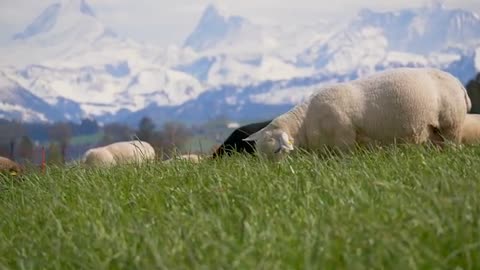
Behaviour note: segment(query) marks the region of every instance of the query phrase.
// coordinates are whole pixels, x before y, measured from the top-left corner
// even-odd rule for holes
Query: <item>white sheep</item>
[[[471,102],[463,85],[454,77],[448,73],[436,69],[422,68],[399,68],[378,73],[368,77],[348,82],[322,87],[308,99],[272,121],[269,125],[245,139],[256,141],[258,153],[277,159],[282,158],[296,147],[311,149],[331,148],[346,151],[357,145],[384,145],[396,142],[420,144],[429,141],[440,145],[447,141],[460,143],[460,133],[465,116],[471,107]]]
[[[155,152],[152,146],[147,142],[135,140],[137,141],[126,141],[113,143],[106,146],[89,149],[84,155],[82,161],[89,166],[102,166],[107,167],[120,164],[133,163],[140,163],[149,160],[153,160],[155,157]]]
[[[174,157],[167,160],[164,162],[171,162],[173,160],[185,160],[190,161],[194,163],[198,163],[203,158],[198,155],[194,154],[185,154],[181,155],[175,156]]]
[[[463,144],[476,144],[480,143],[480,114],[467,114],[464,122],[462,128],[462,133],[461,140]]]

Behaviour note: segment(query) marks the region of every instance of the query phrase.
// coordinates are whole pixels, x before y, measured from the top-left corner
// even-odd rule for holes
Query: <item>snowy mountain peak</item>
[[[94,17],[95,17],[95,14],[93,10],[88,4],[85,0],[81,0],[80,5],[80,10],[83,14],[88,15]]]
[[[393,12],[377,12],[366,9],[362,10],[350,26],[350,30],[354,31],[358,31],[366,27],[375,27],[381,29],[384,34],[387,38],[390,49],[406,52],[425,54],[434,51],[442,50],[447,47],[469,47],[473,43],[477,43],[480,38],[480,19],[476,14],[470,11],[454,9],[448,9],[444,6],[442,1],[435,0],[430,2],[423,7],[418,9],[405,9]]]
[[[60,4],[64,9],[65,12],[70,12],[77,13],[79,12],[84,15],[88,16],[95,17],[95,14],[93,10],[87,2],[86,0],[61,0]]]
[[[237,32],[246,24],[248,24],[247,20],[238,16],[228,16],[215,5],[209,4],[205,9],[194,31],[189,35],[184,44],[184,47],[189,47],[197,51],[201,51],[212,47],[225,38]]]
[[[426,9],[433,11],[442,10],[446,9],[444,0],[429,0],[431,1],[427,1],[425,5],[425,9]]]
[[[24,31],[16,34],[13,37],[14,40],[21,39],[26,39],[28,38],[44,32],[47,32],[52,29],[55,24],[57,18],[61,8],[61,4],[57,3],[49,6],[30,24],[26,27]]]
[[[206,20],[224,20],[229,17],[229,16],[224,8],[216,4],[209,4],[205,9],[202,15],[201,20],[201,21]]]
[[[96,17],[92,9],[85,0],[65,0],[52,4],[43,10],[43,12],[38,16],[21,32],[14,35],[13,38],[15,40],[21,40],[28,39],[37,35],[51,31],[55,26],[58,22],[60,17],[66,16],[79,15],[94,17]]]

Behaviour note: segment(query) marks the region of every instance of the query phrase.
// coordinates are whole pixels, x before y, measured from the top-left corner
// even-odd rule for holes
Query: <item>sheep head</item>
[[[294,142],[293,138],[284,131],[280,129],[276,129],[270,130],[263,129],[255,133],[244,139],[244,141],[255,141],[257,153],[267,156],[268,158],[277,159],[277,160],[283,158],[290,152],[294,150],[293,144]]]
[[[8,158],[0,156],[0,173],[3,174],[8,174],[14,176],[21,173],[23,171],[22,166],[21,166],[17,163],[13,161]]]
[[[114,157],[110,152],[103,148],[95,148],[87,150],[82,159],[82,163],[89,167],[106,166],[116,165],[116,160]]]

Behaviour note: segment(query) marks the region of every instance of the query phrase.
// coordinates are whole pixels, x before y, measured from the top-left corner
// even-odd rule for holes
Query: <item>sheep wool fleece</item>
[[[264,130],[279,128],[287,132],[294,140],[294,145],[306,148],[317,148],[321,146],[331,146],[347,149],[356,144],[388,144],[396,141],[419,144],[427,141],[440,142],[447,140],[459,143],[462,125],[467,113],[471,107],[471,102],[464,87],[461,82],[450,74],[436,69],[424,68],[399,68],[378,73],[368,77],[344,83],[324,87],[315,92],[309,99],[298,105],[288,112],[278,117],[268,126]]]
[[[155,153],[153,147],[149,143],[142,141],[125,141],[111,144],[106,146],[95,148],[90,149],[84,154],[83,161],[86,164],[92,166],[110,166],[119,164],[130,163],[137,163],[142,162],[146,160],[153,160],[155,157]]]

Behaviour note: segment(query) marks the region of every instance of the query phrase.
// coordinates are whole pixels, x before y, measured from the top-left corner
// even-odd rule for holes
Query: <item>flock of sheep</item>
[[[458,144],[462,143],[469,144],[480,142],[480,115],[467,114],[471,108],[471,102],[462,83],[450,74],[436,69],[424,68],[397,68],[353,81],[326,86],[319,89],[306,100],[285,113],[269,121],[247,125],[236,129],[215,152],[213,158],[229,154],[233,151],[256,153],[270,159],[281,160],[297,148],[307,150],[319,150],[348,151],[358,146],[368,147],[398,143],[422,144],[429,143],[440,146],[448,142]],[[142,141],[130,141],[116,143],[88,150],[84,155],[82,161],[86,166],[100,166],[104,167],[133,162],[142,162],[155,159],[155,152],[151,145]],[[0,158],[0,171],[18,172],[20,167],[11,160]],[[193,155],[184,155],[178,157],[198,162],[200,157]]]

